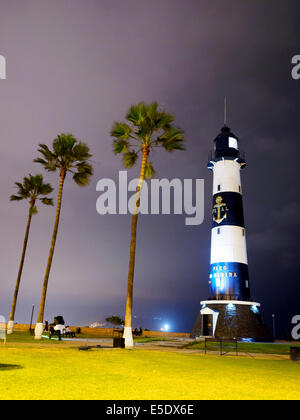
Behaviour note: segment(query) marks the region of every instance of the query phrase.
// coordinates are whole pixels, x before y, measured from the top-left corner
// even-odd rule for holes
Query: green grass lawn
[[[7,335],[7,343],[35,343],[34,336],[30,335],[29,332],[17,332],[19,331],[15,332],[11,335]],[[57,341],[53,340],[45,339],[43,338],[39,341],[42,343],[56,343],[57,345]],[[0,344],[1,346],[1,342],[0,340]]]
[[[240,357],[221,357],[214,355],[179,353],[168,351],[145,350],[141,347],[131,350],[118,349],[81,351],[66,342],[59,343],[46,341],[34,342],[30,336],[26,342],[22,342],[21,337],[14,334],[5,346],[0,341],[0,399],[143,399],[285,399],[300,399],[300,364],[285,360],[256,359]]]

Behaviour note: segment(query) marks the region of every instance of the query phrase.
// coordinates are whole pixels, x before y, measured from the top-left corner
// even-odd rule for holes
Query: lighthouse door
[[[203,314],[202,317],[202,322],[203,330],[202,335],[205,336],[213,336],[213,315],[209,314]]]

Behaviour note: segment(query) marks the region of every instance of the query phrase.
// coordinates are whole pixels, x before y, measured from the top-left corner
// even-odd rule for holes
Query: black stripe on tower
[[[235,192],[217,192],[213,197],[213,206],[212,215],[213,219],[212,228],[225,225],[232,225],[237,226],[244,227],[244,220],[243,209],[242,194]]]

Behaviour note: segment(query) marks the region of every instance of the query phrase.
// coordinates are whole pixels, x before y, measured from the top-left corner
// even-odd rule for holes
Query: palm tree
[[[91,176],[94,172],[89,160],[92,156],[89,152],[89,147],[84,143],[80,142],[74,138],[72,134],[60,134],[53,142],[52,146],[53,150],[50,150],[46,144],[40,144],[38,150],[44,158],[36,158],[34,162],[42,164],[47,171],[54,172],[58,171],[60,178],[57,203],[56,214],[52,238],[42,290],[40,306],[35,331],[35,339],[41,339],[43,328],[44,311],[49,277],[55,246],[58,231],[61,208],[63,190],[65,178],[69,171],[73,175],[73,179],[77,185],[84,186],[88,184]]]
[[[120,122],[116,122],[111,131],[111,136],[114,137],[113,148],[115,154],[123,154],[123,163],[126,168],[133,167],[137,161],[140,153],[142,157],[141,161],[139,181],[136,192],[135,201],[135,207],[132,215],[131,232],[130,251],[128,275],[128,281],[126,307],[124,333],[125,343],[125,347],[129,348],[133,346],[132,327],[132,308],[136,245],[136,238],[141,189],[145,178],[151,178],[155,172],[149,157],[151,150],[156,147],[162,147],[169,152],[176,150],[184,150],[183,142],[185,141],[182,130],[173,125],[174,119],[173,115],[165,112],[159,108],[156,102],[146,105],[143,101],[137,105],[132,105],[129,110],[126,116],[127,123]]]
[[[40,174],[34,176],[29,173],[29,177],[24,177],[23,183],[16,182],[15,184],[18,188],[17,195],[12,195],[10,198],[11,201],[18,201],[25,200],[29,202],[29,210],[25,235],[20,263],[17,278],[10,315],[7,332],[9,334],[13,334],[14,324],[14,320],[18,295],[27,246],[32,217],[37,211],[36,201],[39,200],[46,205],[53,205],[53,200],[47,197],[53,190],[50,184],[45,184],[43,181],[43,176]]]

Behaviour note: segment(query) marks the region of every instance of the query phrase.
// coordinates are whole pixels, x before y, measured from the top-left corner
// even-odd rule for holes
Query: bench
[[[66,331],[62,333],[61,332],[60,330],[55,330],[53,326],[50,326],[49,331],[49,338],[50,340],[53,336],[57,336],[60,342],[62,339],[62,337],[68,338],[67,337],[75,338],[76,336],[75,332],[70,331]]]
[[[117,335],[117,337],[122,337],[124,332],[124,330],[118,329],[113,329],[113,335],[114,337],[116,333]],[[133,330],[132,332],[133,336],[142,336],[143,332],[144,331],[138,330]]]
[[[144,331],[137,330],[133,330],[132,333],[134,336],[142,336],[143,332]]]

